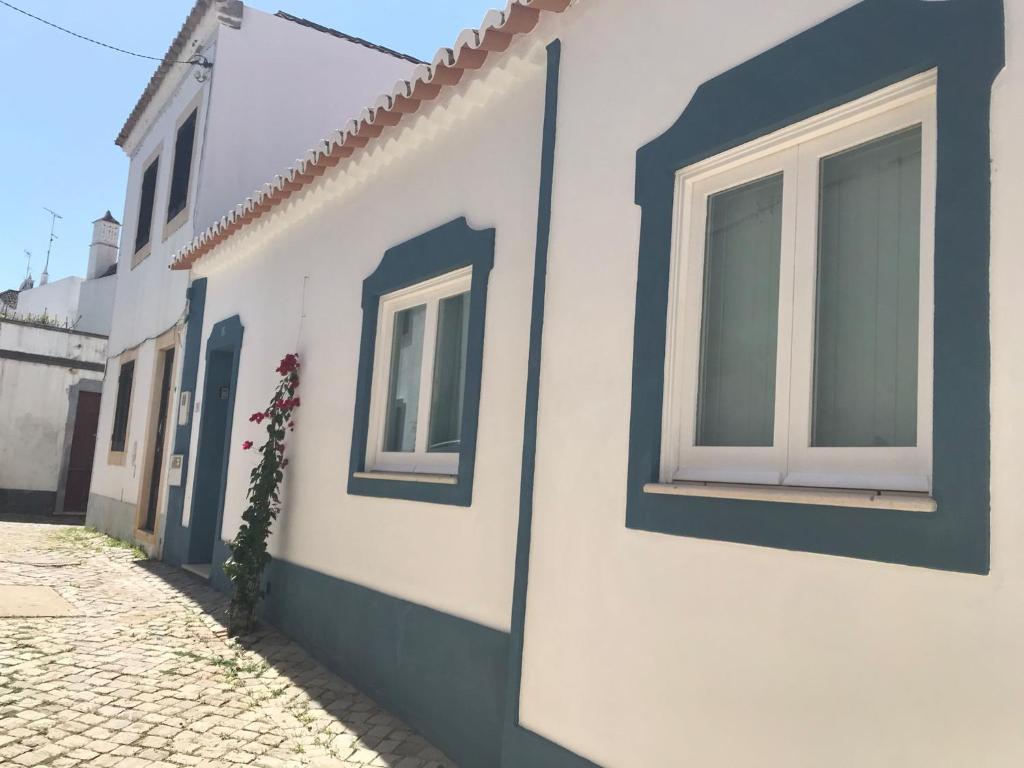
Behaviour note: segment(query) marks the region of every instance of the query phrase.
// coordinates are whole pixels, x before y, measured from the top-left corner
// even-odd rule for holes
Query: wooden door
[[[143,529],[148,532],[153,532],[155,527],[166,437],[169,404],[174,363],[174,348],[169,348],[163,354],[163,369],[151,466],[146,513]]]
[[[100,393],[83,391],[79,393],[72,439],[68,462],[68,467],[65,488],[64,513],[84,513],[87,507],[99,417]]]

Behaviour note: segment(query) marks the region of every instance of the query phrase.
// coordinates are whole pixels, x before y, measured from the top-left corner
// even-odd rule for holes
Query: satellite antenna
[[[44,210],[51,214],[51,227],[49,240],[44,268],[41,274],[40,281],[40,285],[45,285],[48,281],[48,267],[53,241],[58,238],[54,233],[56,219],[63,219],[61,215],[44,206]]]

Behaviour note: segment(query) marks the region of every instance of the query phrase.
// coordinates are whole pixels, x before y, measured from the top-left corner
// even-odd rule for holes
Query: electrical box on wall
[[[191,406],[191,399],[192,393],[189,391],[181,391],[179,401],[178,423],[179,427],[188,424],[190,418]]]
[[[176,454],[171,456],[168,472],[168,484],[171,486],[180,487],[182,483],[183,454]]]

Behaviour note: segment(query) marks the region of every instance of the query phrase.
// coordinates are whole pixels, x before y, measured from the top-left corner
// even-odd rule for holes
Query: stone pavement
[[[311,766],[318,768],[454,768],[454,764],[411,729],[311,659],[302,649],[274,630],[262,630],[242,643],[228,639],[220,622],[227,600],[200,580],[159,562],[139,560],[131,549],[113,547],[111,540],[80,528],[0,521],[0,593],[6,585],[48,585],[71,604],[78,615],[55,618],[0,618],[0,766],[157,768],[254,766],[272,768]]]

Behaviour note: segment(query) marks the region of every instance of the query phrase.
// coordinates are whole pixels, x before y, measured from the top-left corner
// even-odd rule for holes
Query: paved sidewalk
[[[409,728],[311,659],[303,650],[273,630],[260,631],[243,645],[228,639],[221,624],[226,598],[191,576],[158,562],[136,560],[133,550],[112,547],[107,539],[80,529],[27,523],[0,522],[0,594],[6,585],[51,586],[78,614],[57,618],[0,618],[0,766],[155,768],[253,766],[265,768],[324,767],[454,768],[454,764]]]

